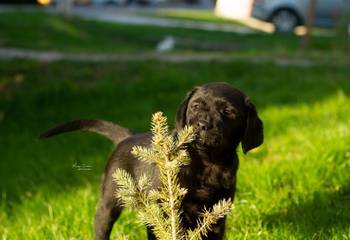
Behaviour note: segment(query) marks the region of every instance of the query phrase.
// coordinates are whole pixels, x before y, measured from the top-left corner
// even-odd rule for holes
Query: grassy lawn
[[[160,110],[164,111],[169,118],[173,119],[177,107],[188,90],[197,85],[212,81],[226,81],[241,89],[248,94],[256,105],[265,125],[265,144],[255,151],[243,156],[239,148],[240,160],[237,196],[234,210],[228,219],[226,239],[350,239],[350,146],[350,96],[350,68],[342,67],[315,66],[310,68],[298,67],[284,67],[267,64],[251,64],[243,62],[170,64],[158,62],[136,63],[104,63],[98,64],[59,62],[50,64],[25,61],[1,61],[0,66],[0,185],[1,192],[0,209],[0,234],[3,239],[91,239],[93,218],[99,191],[99,180],[108,157],[113,147],[107,140],[90,133],[69,134],[45,141],[35,139],[40,132],[60,122],[78,118],[98,118],[114,121],[137,131],[148,131],[151,113]],[[137,223],[132,213],[126,211],[115,226],[113,234],[122,233],[129,235],[133,239],[145,239],[145,229]],[[76,163],[91,165],[91,171],[79,171],[72,167]]]
[[[155,16],[168,18],[185,20],[202,21],[217,23],[243,25],[239,22],[234,20],[228,19],[223,18],[216,16],[213,10],[209,10],[183,9],[169,9],[171,8],[164,9],[160,8],[151,16]]]
[[[253,55],[264,54],[294,55],[300,53],[299,49],[301,40],[300,37],[285,35],[275,35],[259,33],[247,35],[242,35],[233,33],[215,32],[211,32],[178,28],[163,28],[148,26],[132,26],[84,20],[76,18],[64,18],[60,16],[46,13],[40,11],[24,12],[16,11],[18,12],[4,12],[0,13],[0,47],[12,47],[45,50],[53,50],[71,52],[99,52],[114,53],[119,52],[130,53],[149,52],[155,50],[158,42],[170,35],[175,37],[177,41],[176,46],[174,51],[181,52],[206,52],[210,51],[239,54],[249,54]],[[309,52],[327,52],[328,55],[330,51],[338,53],[343,52],[340,46],[346,46],[346,43],[342,43],[335,37],[314,37]],[[186,14],[198,18],[194,13]],[[210,18],[211,14],[207,13],[208,16],[202,18]]]

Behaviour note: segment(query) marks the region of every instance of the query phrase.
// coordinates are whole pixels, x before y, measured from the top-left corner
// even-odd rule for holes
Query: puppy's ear
[[[176,114],[176,129],[179,130],[185,127],[186,123],[186,114],[189,101],[194,94],[198,89],[198,87],[195,87],[194,89],[187,93],[186,97],[178,108]]]
[[[247,123],[245,131],[241,142],[242,144],[243,151],[245,154],[252,149],[257,147],[261,145],[263,142],[264,137],[263,134],[263,123],[260,118],[259,118],[254,104],[251,103],[248,97],[245,100],[245,104],[248,110],[247,113]]]

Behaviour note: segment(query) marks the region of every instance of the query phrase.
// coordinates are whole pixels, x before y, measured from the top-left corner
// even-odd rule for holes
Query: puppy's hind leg
[[[115,222],[121,214],[122,208],[121,202],[115,197],[114,190],[116,186],[111,179],[110,175],[103,174],[101,180],[101,194],[96,213],[94,222],[94,226],[95,240],[109,240],[112,229]]]
[[[94,222],[95,240],[109,240],[113,225],[120,215],[122,208],[120,205],[116,205],[118,201],[114,200],[107,199],[101,198],[97,208],[97,212],[96,213]]]

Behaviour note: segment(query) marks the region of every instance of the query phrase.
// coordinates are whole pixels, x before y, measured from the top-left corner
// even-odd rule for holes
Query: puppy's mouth
[[[197,136],[195,141],[196,145],[200,148],[215,148],[221,146],[222,142],[222,136],[204,131],[198,131],[196,135]]]

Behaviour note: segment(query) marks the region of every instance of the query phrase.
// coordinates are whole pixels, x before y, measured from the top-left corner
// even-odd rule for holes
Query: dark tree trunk
[[[308,13],[306,21],[306,33],[303,38],[301,47],[304,49],[308,48],[310,41],[312,30],[314,22],[315,15],[317,6],[317,0],[309,0],[309,6]]]

